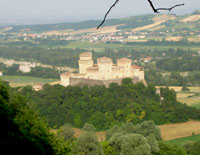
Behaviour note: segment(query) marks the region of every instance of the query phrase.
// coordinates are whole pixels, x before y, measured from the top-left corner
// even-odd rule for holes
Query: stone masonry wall
[[[98,80],[90,79],[78,78],[70,77],[70,85],[73,86],[77,86],[75,85],[80,86],[82,86],[86,85],[90,86],[99,85],[106,85],[104,86],[109,87],[109,84],[112,83],[116,83],[120,85],[122,82],[123,78],[118,79],[106,80]],[[135,77],[132,79],[133,83],[139,82],[139,79],[136,77]]]

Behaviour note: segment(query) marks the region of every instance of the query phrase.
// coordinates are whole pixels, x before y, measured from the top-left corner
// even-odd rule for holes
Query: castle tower
[[[70,84],[70,73],[68,72],[64,72],[66,73],[62,73],[60,76],[61,81],[61,85],[65,86],[69,86]]]
[[[131,72],[132,74],[131,70],[132,60],[127,58],[120,58],[122,59],[117,59],[117,66],[119,67],[123,67],[124,69],[124,77],[132,77],[132,76]]]
[[[112,79],[112,69],[113,63],[111,58],[107,57],[102,57],[97,59],[97,63],[99,68],[99,77],[101,80],[105,80]]]
[[[86,53],[82,53],[79,55],[79,59],[80,58],[78,62],[79,66],[79,73],[82,74],[87,74],[87,68],[92,67],[93,67],[92,53],[90,52],[84,52]]]
[[[144,68],[136,65],[132,65],[132,72],[134,76],[139,78],[139,80],[145,80],[144,75]]]

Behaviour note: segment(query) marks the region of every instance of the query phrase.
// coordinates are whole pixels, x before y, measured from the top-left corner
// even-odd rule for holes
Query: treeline
[[[175,92],[166,88],[161,88],[161,95],[163,99],[156,93],[156,89],[152,85],[146,86],[142,83],[133,84],[130,79],[124,79],[122,85],[112,84],[111,83],[109,88],[105,88],[104,86],[96,86],[88,88],[87,86],[81,87],[65,87],[58,85],[53,86],[45,85],[42,91],[35,92],[30,88],[25,88],[21,90],[22,95],[27,97],[29,105],[41,114],[41,116],[45,116],[48,122],[51,127],[57,128],[67,123],[71,124],[74,127],[81,128],[86,122],[94,125],[99,130],[103,130],[108,129],[114,125],[129,122],[136,124],[146,120],[154,120],[156,124],[183,122],[187,121],[190,119],[200,119],[200,111],[195,108],[189,107],[181,103],[177,102]]]
[[[65,40],[61,40],[45,39],[37,39],[30,41],[25,41],[21,39],[22,40],[17,41],[7,42],[2,44],[2,45],[11,46],[11,47],[14,46],[14,47],[17,46],[21,46],[36,47],[51,47],[60,46],[64,46],[68,44],[70,42]]]
[[[45,64],[58,65],[64,65],[75,68],[79,66],[77,62],[79,58],[79,54],[83,52],[86,52],[86,50],[75,48],[77,49],[62,49],[58,48],[54,49],[51,48],[47,49],[36,47],[8,47],[2,46],[0,49],[0,57],[2,57],[10,59],[15,58],[15,59],[36,60]],[[97,57],[106,56],[111,57],[114,61],[114,62],[119,58],[124,57],[128,57],[133,60],[139,60],[140,58],[149,56],[151,57],[156,61],[165,61],[167,58],[167,60],[166,64],[171,58],[178,60],[181,56],[185,61],[189,59],[191,63],[194,60],[196,62],[195,58],[199,60],[199,57],[194,57],[191,55],[197,55],[197,51],[193,51],[189,49],[177,49],[169,48],[171,49],[163,50],[157,50],[159,49],[151,50],[146,50],[144,49],[140,51],[132,49],[126,50],[122,49],[118,50],[106,49],[102,52],[98,52],[92,51],[93,53],[93,59],[96,59]],[[191,65],[191,67],[196,67],[192,65]]]
[[[161,69],[165,69],[164,65],[168,66],[172,66],[173,69],[177,63],[178,61],[180,65],[182,64],[180,58],[181,57],[186,65],[188,65],[187,69],[193,70],[197,70],[199,65],[199,57],[194,57],[191,55],[197,55],[197,51],[192,51],[189,49],[186,50],[182,49],[169,49],[164,51],[162,50],[148,50],[142,49],[144,50],[138,51],[133,49],[127,50],[122,50],[124,49],[118,50],[106,49],[102,52],[98,52],[92,51],[93,53],[93,59],[95,60],[99,57],[106,56],[111,57],[116,63],[116,59],[124,57],[127,57],[133,60],[138,60],[141,58],[149,56],[153,58],[153,60],[157,62],[158,66],[161,65]],[[17,60],[23,59],[28,61],[35,60],[36,60],[42,63],[47,64],[61,66],[67,66],[75,68],[79,67],[78,66],[79,53],[86,52],[86,50],[80,49],[62,49],[58,48],[54,49],[51,48],[47,49],[36,47],[8,47],[2,46],[0,49],[0,57],[11,59],[15,58]],[[163,65],[161,64],[164,63]]]
[[[189,57],[182,57],[178,59],[179,58],[169,58],[161,60],[156,61],[156,67],[161,70],[166,71],[170,71],[174,72],[175,71],[183,72],[188,71],[200,71],[200,56],[191,56]]]
[[[162,86],[200,86],[200,72],[190,72],[186,75],[184,76],[177,72],[173,72],[168,75],[164,75],[159,72],[155,71],[157,70],[149,69],[151,70],[145,70],[145,79],[149,85],[150,84]]]
[[[10,75],[27,76],[37,77],[46,78],[54,78],[58,79],[60,78],[60,74],[58,70],[54,68],[46,68],[39,66],[37,66],[33,68],[31,68],[31,71],[27,73],[23,73],[23,72],[19,70],[19,65],[17,64],[13,64],[12,66],[8,67],[2,63],[0,63],[0,69],[3,73],[3,75]]]
[[[186,39],[183,39],[179,41],[168,41],[164,39],[160,41],[152,40],[150,40],[146,42],[128,42],[124,44],[129,45],[144,45],[149,46],[147,45],[152,46],[199,46],[199,43],[195,42],[191,42]]]
[[[72,128],[68,125],[63,126],[59,132],[67,141],[73,141],[76,143],[71,148],[71,154],[96,155],[173,155],[186,155],[186,151],[183,147],[165,143],[165,142],[161,141],[160,132],[159,130],[152,121],[146,121],[142,123],[135,125],[128,123],[124,124],[120,127],[116,126],[106,131],[106,139],[100,142],[97,139],[95,132],[95,127],[90,124],[85,124],[81,131],[81,135],[77,139],[73,139],[72,136],[73,135]],[[196,147],[193,152],[197,152],[198,150]],[[190,150],[194,147],[188,147]]]
[[[23,59],[27,61],[37,60],[38,61],[42,63],[47,64],[61,66],[67,66],[77,68],[78,66],[79,53],[85,52],[85,50],[79,49],[59,49],[61,48],[55,49],[47,49],[35,47],[12,47],[1,47],[0,50],[0,57],[11,59],[19,60]]]

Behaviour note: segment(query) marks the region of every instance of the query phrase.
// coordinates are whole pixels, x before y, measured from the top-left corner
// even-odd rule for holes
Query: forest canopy
[[[41,116],[45,116],[50,126],[56,128],[66,124],[70,124],[74,127],[81,128],[86,122],[94,125],[99,130],[105,130],[110,128],[114,125],[119,125],[123,123],[131,123],[136,124],[146,120],[154,120],[156,124],[172,123],[188,121],[190,119],[200,119],[200,110],[186,105],[181,103],[176,100],[176,93],[168,88],[161,88],[161,96],[158,95],[154,86],[150,85],[145,87],[143,83],[133,84],[130,79],[124,79],[121,86],[114,83],[110,84],[109,88],[102,86],[98,86],[90,87],[86,86],[82,87],[76,86],[71,86],[65,87],[58,85],[51,86],[49,85],[45,85],[42,91],[35,92],[30,88],[26,87],[21,90],[22,95],[27,97],[28,105],[40,113]]]

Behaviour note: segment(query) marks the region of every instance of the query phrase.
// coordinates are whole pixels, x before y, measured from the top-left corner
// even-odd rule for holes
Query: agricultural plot
[[[35,77],[23,76],[4,76],[0,77],[0,79],[1,79],[5,81],[8,81],[11,87],[15,87],[22,86],[31,85],[33,86],[39,83],[44,84],[53,82],[58,81],[58,79],[54,79],[40,78]]]
[[[121,49],[126,50],[130,49],[141,50],[145,49],[152,50],[158,49],[163,50],[167,50],[170,48],[178,49],[176,48],[184,49],[188,49],[188,47],[186,46],[169,46],[149,45],[134,45],[118,44],[114,44],[96,43],[90,43],[86,41],[84,42],[75,41],[77,42],[71,42],[69,43],[65,46],[58,46],[61,48],[72,48],[70,49],[79,48],[89,50],[102,51],[109,48],[110,49],[116,49],[120,50]],[[193,50],[200,50],[200,46],[192,47],[191,45],[190,49]]]
[[[200,135],[194,135],[192,136],[181,138],[176,139],[167,141],[169,143],[177,144],[178,145],[182,145],[186,142],[195,142],[200,141]]]
[[[186,92],[178,91],[177,94],[177,100],[190,106],[191,106],[195,107],[200,108],[199,103],[200,105],[200,87],[189,87],[190,91]]]
[[[191,121],[183,123],[178,123],[170,124],[160,125],[159,127],[161,131],[161,135],[164,140],[170,140],[179,138],[192,136],[195,132],[195,134],[200,134],[200,121]]]

